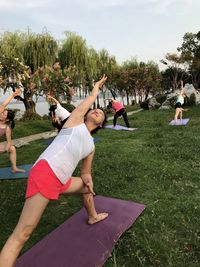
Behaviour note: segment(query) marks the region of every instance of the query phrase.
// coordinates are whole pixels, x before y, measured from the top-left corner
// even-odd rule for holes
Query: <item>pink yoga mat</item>
[[[110,255],[117,241],[125,230],[126,231],[134,222],[143,211],[145,209],[145,205],[136,203],[129,201],[110,198],[99,196],[95,196],[95,202],[96,208],[98,212],[108,212],[109,216],[107,219],[94,225],[87,225],[87,215],[85,209],[83,208],[52,232],[45,237],[17,260],[16,267],[98,267],[102,266]]]

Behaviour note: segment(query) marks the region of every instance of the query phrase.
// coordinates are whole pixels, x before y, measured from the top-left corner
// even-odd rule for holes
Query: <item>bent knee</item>
[[[16,152],[16,150],[15,146],[12,145],[8,151],[10,153]]]

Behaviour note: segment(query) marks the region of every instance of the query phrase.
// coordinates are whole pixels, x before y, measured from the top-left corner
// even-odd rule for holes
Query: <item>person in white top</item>
[[[52,102],[53,100],[54,105],[51,105],[49,109],[50,113],[49,114],[52,120],[52,125],[60,131],[62,128],[62,127],[70,115],[71,113],[63,107],[61,105],[58,100],[53,97],[49,94],[47,94],[47,100]]]
[[[42,154],[31,169],[28,180],[25,203],[17,225],[2,249],[0,256],[0,267],[13,267],[18,256],[22,248],[36,227],[46,207],[51,199],[58,199],[59,194],[63,194],[82,193],[84,205],[88,214],[88,224],[93,224],[105,219],[109,213],[97,213],[95,207],[93,198],[95,194],[93,187],[93,181],[91,173],[91,168],[95,150],[93,141],[90,133],[97,128],[102,128],[106,120],[104,112],[100,109],[96,109],[88,111],[94,102],[100,89],[108,78],[104,75],[101,80],[95,83],[90,95],[80,103],[78,107],[73,111],[61,130],[53,141]],[[81,158],[82,162],[81,173],[81,177],[70,177]]]
[[[183,109],[184,99],[186,95],[185,94],[183,87],[183,82],[181,79],[181,85],[180,92],[177,99],[175,106],[175,111],[174,120],[176,125],[178,118],[179,116],[180,118],[181,121],[182,119],[182,112],[187,110],[185,109]]]

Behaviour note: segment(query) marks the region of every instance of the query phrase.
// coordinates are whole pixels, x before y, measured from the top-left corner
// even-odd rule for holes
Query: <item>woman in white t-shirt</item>
[[[182,112],[184,111],[183,107],[185,95],[183,88],[183,82],[181,79],[181,86],[179,96],[178,94],[177,100],[175,104],[175,111],[174,120],[176,125],[178,118],[179,117],[181,121],[182,119]]]
[[[97,213],[94,204],[93,196],[95,195],[93,188],[93,181],[91,173],[91,168],[95,150],[91,132],[102,127],[106,121],[106,117],[104,113],[101,109],[96,109],[88,111],[95,101],[99,91],[106,81],[107,77],[104,75],[102,79],[95,83],[90,95],[80,103],[78,107],[73,111],[61,130],[54,140],[40,156],[30,171],[28,179],[25,203],[20,218],[16,227],[1,251],[0,258],[0,267],[13,267],[14,263],[26,241],[27,241],[39,222],[42,215],[46,207],[51,199],[58,199],[60,194],[82,193],[84,205],[88,214],[88,224],[93,224],[105,219],[109,213]],[[73,177],[72,175],[80,159],[82,161],[80,177]]]
[[[58,100],[53,97],[49,94],[47,94],[47,100],[52,102],[56,104],[54,104],[50,106],[49,111],[50,111],[49,114],[52,120],[52,125],[59,130],[57,131],[59,132],[61,130],[64,124],[70,115],[71,113],[63,107],[61,105]]]

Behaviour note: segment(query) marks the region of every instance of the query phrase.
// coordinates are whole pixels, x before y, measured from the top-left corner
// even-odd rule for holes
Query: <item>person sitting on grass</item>
[[[18,168],[16,164],[17,159],[16,150],[15,146],[12,145],[11,138],[11,129],[13,129],[15,125],[14,119],[15,115],[14,111],[12,110],[6,109],[6,107],[11,101],[14,97],[20,96],[21,92],[21,90],[19,89],[15,89],[17,90],[11,94],[3,103],[0,107],[0,137],[4,136],[6,137],[6,141],[5,144],[0,144],[0,154],[5,153],[3,152],[8,152],[9,154],[11,165],[12,171],[13,173],[20,172],[25,172],[25,170]]]
[[[91,134],[94,130],[102,128],[106,122],[106,117],[104,113],[101,109],[95,109],[88,111],[95,101],[99,91],[108,78],[104,75],[99,81],[95,83],[90,95],[77,106],[72,112],[70,116],[63,126],[62,130],[58,134],[54,140],[40,156],[30,171],[28,179],[25,203],[18,223],[16,227],[2,249],[0,256],[0,267],[13,267],[18,256],[22,248],[38,224],[43,213],[50,200],[57,200],[60,194],[64,194],[81,193],[83,197],[83,202],[88,214],[88,224],[92,225],[106,219],[109,213],[97,213],[95,207],[93,198],[95,194],[93,187],[93,181],[91,173],[92,163],[95,151],[94,143]],[[71,177],[80,160],[82,160],[81,173],[81,177]]]

